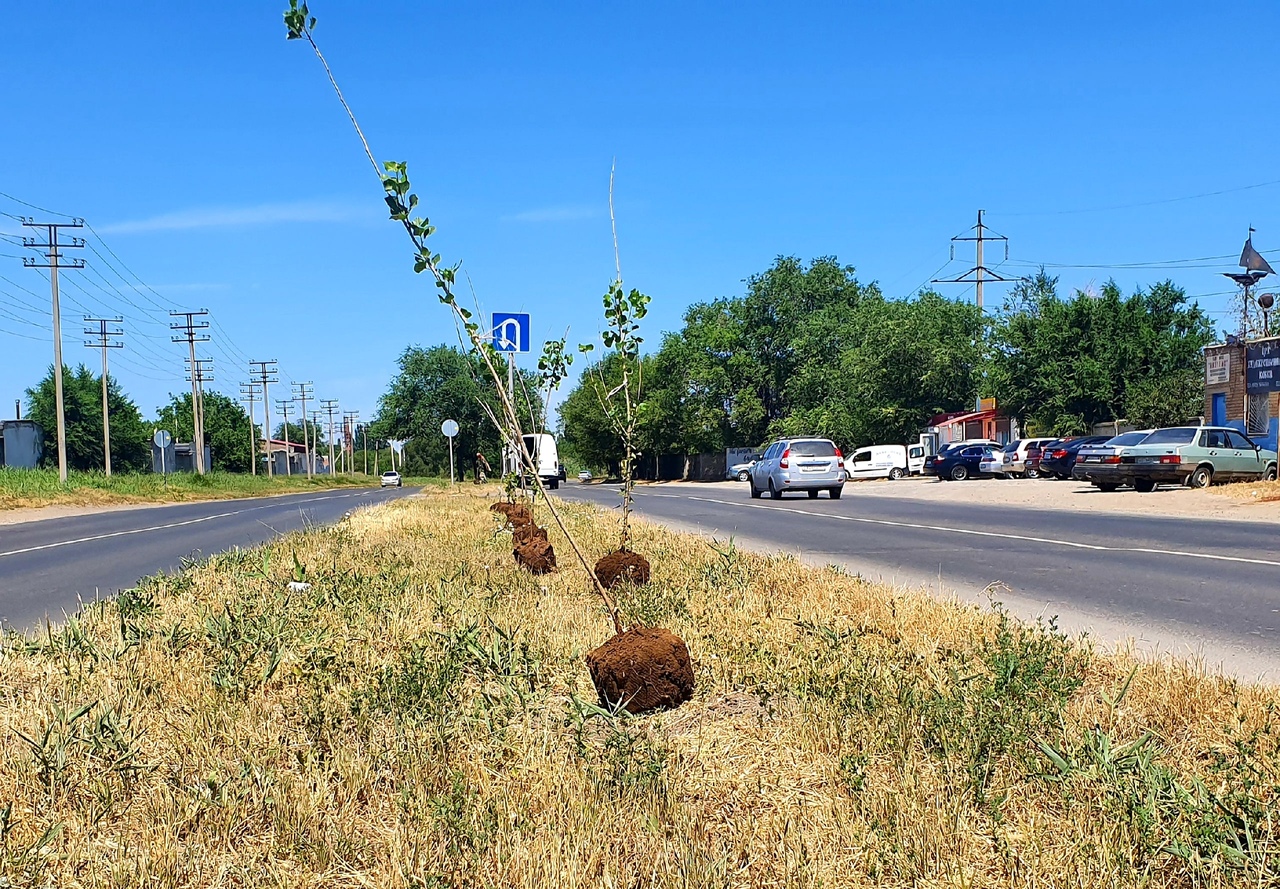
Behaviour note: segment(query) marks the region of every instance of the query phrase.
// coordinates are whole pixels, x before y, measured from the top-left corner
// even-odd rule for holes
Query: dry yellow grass
[[[654,582],[623,597],[627,617],[669,627],[686,639],[699,671],[696,698],[678,710],[637,718],[613,717],[596,706],[582,657],[609,633],[602,610],[559,540],[562,572],[537,579],[514,568],[509,541],[474,490],[394,503],[251,552],[233,553],[142,587],[43,637],[10,640],[0,658],[0,884],[48,886],[514,887],[1153,886],[1267,885],[1277,880],[1277,690],[1207,676],[1193,664],[1103,658],[1043,628],[1025,628],[988,613],[782,559],[764,559],[639,523],[635,546],[653,561]],[[615,539],[614,518],[585,506],[564,507],[594,556]]]
[[[1252,481],[1233,483],[1215,487],[1208,489],[1214,492],[1223,494],[1233,498],[1256,502],[1269,502],[1280,501],[1280,481]]]

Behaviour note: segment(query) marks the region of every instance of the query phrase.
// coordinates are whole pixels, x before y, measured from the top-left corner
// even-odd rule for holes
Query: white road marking
[[[124,530],[97,535],[56,542],[19,549],[0,552],[0,558],[118,537],[187,526],[254,511],[268,509],[281,505],[289,507],[306,503],[356,496],[361,496],[362,492],[329,495],[291,501],[287,504],[275,503],[245,508],[192,519],[141,528]]]
[[[791,514],[799,514],[842,521],[983,537],[1038,543],[1068,548],[1110,552],[1127,552],[1182,557],[1206,560],[1251,564],[1272,567],[1280,567],[1280,561],[1274,560],[1199,552],[1141,547],[1110,546],[1000,532],[961,528],[816,512],[796,507],[775,506],[751,502],[744,503],[690,495],[664,494],[644,492],[642,496],[698,501],[733,507],[781,511]]]

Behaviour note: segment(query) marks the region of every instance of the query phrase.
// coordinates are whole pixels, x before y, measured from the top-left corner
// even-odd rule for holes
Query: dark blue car
[[[987,445],[974,445],[946,452],[938,456],[934,463],[935,471],[940,480],[964,480],[970,477],[981,475],[980,464],[984,457],[992,452],[993,448]]]
[[[1044,478],[1071,479],[1077,453],[1083,447],[1101,444],[1109,440],[1111,436],[1103,435],[1092,435],[1066,438],[1044,445],[1041,455],[1040,466],[1040,474]]]

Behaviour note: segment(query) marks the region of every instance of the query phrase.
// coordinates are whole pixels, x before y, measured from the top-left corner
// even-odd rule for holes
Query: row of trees
[[[1144,426],[1179,422],[1202,412],[1202,348],[1215,339],[1210,320],[1170,281],[1125,297],[1113,282],[1097,293],[1058,294],[1058,280],[1042,272],[1014,288],[1002,309],[993,315],[929,291],[908,299],[887,299],[876,284],[860,284],[852,267],[824,257],[806,265],[794,257],[782,257],[767,271],[749,278],[745,295],[695,304],[686,311],[682,330],[666,334],[658,351],[644,358],[639,444],[646,454],[701,453],[732,447],[753,447],[782,434],[821,434],[846,446],[912,440],[933,414],[969,409],[978,397],[996,397],[1004,409],[1038,434],[1084,433],[1096,423],[1120,418]],[[620,451],[602,410],[601,395],[620,381],[618,358],[608,354],[585,372],[560,409],[563,439],[589,466],[616,467]]]
[[[166,429],[179,441],[191,441],[194,435],[191,393],[171,396],[170,401],[159,409],[155,421],[145,421],[136,405],[122,390],[117,380],[108,374],[108,405],[111,427],[112,466],[117,472],[141,471],[151,468],[151,436],[156,429]],[[69,469],[84,471],[102,469],[104,459],[101,377],[82,364],[75,369],[63,368],[64,411]],[[254,429],[246,409],[233,398],[215,391],[204,392],[205,440],[212,457],[212,470],[249,473]],[[50,441],[56,427],[55,390],[52,366],[37,386],[27,389],[28,417],[43,426]],[[304,441],[302,423],[277,424],[273,437],[298,442]],[[321,427],[307,421],[309,440],[323,446],[327,443]],[[47,466],[56,462],[56,452],[47,440],[43,460]]]

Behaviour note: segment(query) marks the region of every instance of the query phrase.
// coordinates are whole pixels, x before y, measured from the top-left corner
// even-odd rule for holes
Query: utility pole
[[[266,444],[268,477],[273,476],[273,456],[271,448],[271,439],[269,383],[278,382],[278,377],[273,376],[278,373],[277,363],[275,359],[264,361],[249,361],[251,375],[256,375],[262,387],[262,398],[264,406],[264,436]]]
[[[250,381],[248,382],[240,383],[241,399],[248,403],[250,424],[251,464],[251,474],[256,476],[256,468],[258,449],[253,407],[258,391],[258,383]]]
[[[312,449],[315,439],[312,435],[312,441],[308,441],[309,431],[307,427],[307,404],[308,398],[314,398],[313,384],[310,380],[305,382],[294,382],[294,387],[297,391],[295,396],[301,403],[302,411],[301,415],[304,434],[304,450],[306,458],[307,476],[310,480],[313,474],[314,455]]]
[[[348,451],[347,462],[347,472],[354,475],[354,432],[356,428],[359,415],[359,411],[347,411],[343,413],[344,419],[344,449]]]
[[[204,441],[204,418],[203,388],[205,383],[214,381],[213,365],[215,359],[196,359],[195,366],[188,378],[193,384],[196,396],[193,402],[193,420],[196,427],[200,430],[201,454],[203,459]],[[212,467],[206,466],[206,472]]]
[[[291,457],[288,426],[288,409],[293,399],[276,399],[277,406],[282,412],[284,428],[284,441],[286,445],[286,475],[291,477]]]
[[[931,283],[973,283],[976,287],[976,304],[981,312],[984,308],[984,285],[985,281],[998,282],[1013,282],[1019,279],[1004,277],[984,266],[984,244],[989,241],[1003,241],[1005,250],[1005,260],[1008,260],[1008,238],[997,233],[987,234],[992,230],[983,223],[983,210],[979,210],[976,225],[970,229],[974,235],[952,237],[951,258],[954,259],[955,242],[976,242],[976,263],[974,267],[958,277],[950,279],[934,279]]]
[[[182,333],[172,336],[174,342],[186,342],[189,347],[189,361],[193,371],[192,375],[193,443],[196,472],[202,475],[207,471],[204,462],[204,435],[199,406],[199,366],[194,348],[197,342],[208,342],[210,338],[207,334],[198,333],[210,327],[207,321],[196,322],[196,318],[208,315],[208,310],[203,310],[192,312],[171,311],[170,316],[184,318],[185,321],[170,322],[171,329]]]
[[[61,249],[69,248],[82,249],[85,244],[83,239],[75,238],[60,244],[58,236],[61,228],[83,228],[83,220],[78,218],[69,223],[36,223],[32,218],[22,217],[19,222],[26,227],[45,230],[47,239],[43,242],[23,237],[23,248],[42,251],[48,262],[42,263],[31,257],[23,257],[24,268],[48,268],[50,272],[55,373],[54,377],[59,471],[60,481],[65,484],[67,480],[67,462],[63,383],[63,374],[58,273],[59,268],[82,269],[86,265],[83,259],[69,260],[63,265]]]
[[[328,414],[328,439],[329,461],[329,472],[332,476],[335,470],[334,463],[334,452],[333,429],[334,415],[339,412],[339,405],[337,399],[323,399],[321,401],[322,409]]]
[[[111,342],[110,337],[123,337],[123,329],[109,330],[107,324],[119,324],[124,320],[120,317],[112,318],[93,318],[87,315],[83,317],[86,323],[95,323],[100,326],[96,329],[87,327],[84,331],[85,336],[98,336],[98,342],[86,341],[85,346],[89,348],[100,348],[102,363],[102,398],[104,453],[104,470],[107,477],[111,476],[110,424],[109,419],[108,394],[108,350],[112,348],[123,348],[123,342]]]

